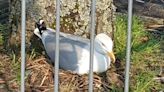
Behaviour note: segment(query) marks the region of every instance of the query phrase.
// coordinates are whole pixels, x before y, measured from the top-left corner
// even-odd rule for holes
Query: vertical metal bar
[[[96,0],[92,0],[91,5],[91,30],[90,35],[91,33],[90,46],[90,65],[89,69],[90,67],[89,74],[89,92],[93,92],[93,66],[94,52],[94,40],[95,36],[94,38],[95,32],[95,23],[96,25],[95,21],[96,13],[95,15],[96,9]]]
[[[25,78],[24,80],[25,76],[25,38],[26,24],[26,4],[25,0],[22,0],[21,6],[22,4],[21,16],[22,20],[21,18],[21,25],[22,23],[21,28],[22,32],[21,33],[21,92],[24,92],[25,90]]]
[[[133,4],[133,0],[128,0],[128,29],[126,30],[128,30],[127,34],[128,32],[127,37],[127,41],[126,56],[126,62],[125,77],[125,87],[124,92],[129,92],[129,77],[130,63],[131,49],[131,33],[132,19],[132,12]]]
[[[58,79],[59,75],[58,77],[59,67],[59,39],[60,25],[60,0],[56,0],[56,45],[55,58],[55,74],[54,72],[55,76],[54,74],[55,78],[54,81],[55,79],[54,86],[54,92],[58,92],[58,84],[59,80],[58,82],[59,78]]]

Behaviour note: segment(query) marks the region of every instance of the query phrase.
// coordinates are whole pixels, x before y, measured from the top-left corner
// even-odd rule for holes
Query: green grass
[[[14,72],[13,72],[15,79],[14,77],[12,81],[16,81],[18,84],[19,86],[21,83],[21,62],[19,60],[21,59],[17,58],[17,57],[15,53],[13,51],[10,57],[12,58],[11,66],[10,66],[13,71],[16,71]]]
[[[0,45],[3,45],[3,37],[1,33],[0,36]]]
[[[161,36],[157,36],[159,37],[157,38],[150,33],[146,31],[145,31],[143,22],[142,22],[140,18],[136,16],[133,16],[132,33],[131,53],[131,60],[130,85],[130,90],[133,92],[150,92],[152,88],[155,88],[157,90],[161,90],[162,88],[162,84],[156,82],[152,79],[159,73],[159,66],[158,68],[154,68],[157,67],[153,64],[157,63],[158,66],[162,60],[159,60],[159,58],[157,58],[157,55],[160,55],[160,48]],[[121,60],[124,65],[125,65],[126,42],[127,30],[127,16],[122,15],[118,15],[116,18],[116,33],[115,31],[114,36],[115,47],[114,49],[117,57]],[[153,67],[148,67],[150,65]]]
[[[151,90],[150,91],[151,88],[151,84],[153,84],[153,78],[154,74],[152,72],[152,74],[145,71],[140,73],[136,76],[136,80],[137,79],[135,90],[134,92],[145,92],[143,91],[150,92]]]
[[[116,32],[114,34],[114,39],[116,47],[115,49],[116,53],[117,56],[121,58],[119,59],[124,59],[125,55],[126,43],[126,38],[127,40],[126,36],[127,36],[126,34],[127,30],[126,32],[127,28],[127,17],[122,15],[120,15],[116,17]],[[141,44],[140,38],[146,35],[146,33],[145,33],[143,24],[139,18],[135,16],[133,18],[132,34],[132,49],[138,49],[136,48],[135,47]]]
[[[13,70],[14,72],[15,70],[14,75],[15,78],[11,81],[16,81],[20,87],[21,83],[21,64],[20,59],[21,61],[20,57],[16,56],[16,55],[13,51],[12,54],[9,56],[12,58],[11,67]],[[31,53],[28,55],[28,54],[25,56],[29,59],[27,60],[31,60],[35,58],[36,57],[36,53],[34,48]],[[26,70],[25,73],[25,79],[26,79],[30,72],[31,71]]]

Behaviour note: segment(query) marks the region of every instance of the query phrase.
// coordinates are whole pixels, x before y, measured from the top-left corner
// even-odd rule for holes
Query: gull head
[[[98,34],[95,38],[95,50],[99,52],[100,53],[105,54],[109,56],[113,62],[114,64],[115,60],[115,57],[113,51],[113,42],[111,38],[107,35],[105,33],[102,33]]]
[[[40,19],[39,21],[35,23],[35,27],[34,34],[38,36],[40,39],[41,37],[41,36],[43,32],[43,31],[47,30],[46,24],[45,24],[44,20],[42,20]]]

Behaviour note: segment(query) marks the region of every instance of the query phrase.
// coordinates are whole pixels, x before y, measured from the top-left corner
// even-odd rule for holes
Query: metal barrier
[[[133,0],[128,0],[128,27],[127,31],[128,29],[127,34],[128,32],[127,37],[127,44],[126,48],[127,46],[126,51],[126,60],[125,75],[125,87],[124,92],[129,92],[129,77],[130,63],[131,48],[131,33],[132,19],[132,10],[133,6],[132,8],[133,4]]]
[[[4,0],[2,1],[0,0],[0,19],[0,23],[7,23],[9,19],[9,12],[10,14],[9,9],[9,1],[8,0]]]
[[[21,16],[22,20],[21,18],[21,31],[22,29],[21,36],[21,92],[24,92],[25,90],[25,62],[26,58],[25,49],[25,37],[26,33],[25,35],[26,31],[26,6],[25,2],[26,4],[25,0],[22,0],[21,6],[22,4]]]
[[[22,18],[21,22],[22,26],[21,31],[22,29],[21,38],[21,92],[24,92],[25,90],[25,58],[25,40],[26,22],[26,7],[25,0],[22,0],[22,7],[21,14]],[[133,0],[129,0],[128,3],[128,35],[127,42],[126,59],[126,68],[125,85],[125,90],[123,91],[128,92],[129,90],[129,78],[130,60],[131,42],[131,33],[132,15],[132,6]],[[89,80],[89,92],[93,92],[93,59],[94,47],[94,43],[95,25],[95,18],[96,4],[96,0],[92,0],[91,11],[91,33],[90,31],[91,36],[90,45],[91,43],[90,52],[90,63]],[[55,77],[54,88],[54,92],[58,92],[58,82],[59,62],[59,41],[60,23],[60,0],[56,0],[56,51],[53,53],[57,53],[55,55],[55,71],[54,75]]]
[[[55,80],[54,84],[55,82],[54,86],[55,90],[54,88],[54,92],[58,92],[58,81],[59,77],[58,79],[59,64],[59,39],[60,25],[60,0],[56,0],[56,49],[55,54],[56,52],[55,57],[56,57],[55,60],[55,72],[54,75],[55,73],[54,77],[55,75],[54,79],[55,77],[54,81]]]

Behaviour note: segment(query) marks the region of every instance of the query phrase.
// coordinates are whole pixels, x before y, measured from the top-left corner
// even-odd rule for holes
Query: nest
[[[54,92],[54,67],[50,64],[46,62],[49,61],[45,58],[41,58],[39,59],[33,60],[29,60],[26,67],[27,71],[26,86],[26,92]],[[62,92],[84,92],[88,91],[88,75],[81,75],[75,74],[69,71],[65,71],[61,69],[59,69],[59,91]],[[93,82],[94,92],[101,92],[108,91],[111,89],[110,85],[114,83],[118,83],[118,84],[122,83],[116,73],[112,73],[106,72],[107,73],[98,74],[94,74]],[[111,76],[114,76],[115,79],[112,79]]]

